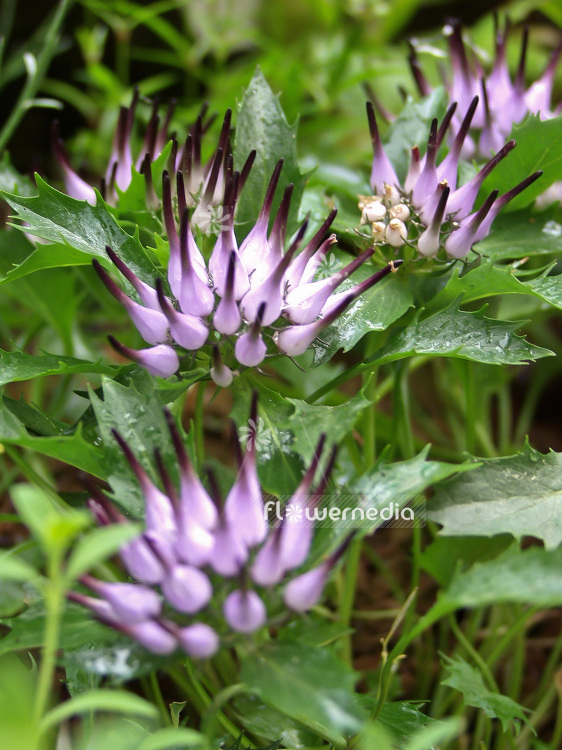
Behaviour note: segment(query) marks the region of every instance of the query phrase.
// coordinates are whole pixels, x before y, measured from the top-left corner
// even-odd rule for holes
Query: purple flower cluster
[[[227,169],[224,178],[224,221],[207,264],[194,238],[190,224],[204,202],[199,203],[191,219],[186,199],[183,176],[178,172],[176,181],[177,201],[181,218],[178,232],[173,208],[171,182],[167,172],[163,176],[163,213],[170,249],[167,277],[170,293],[166,290],[162,279],[158,279],[154,288],[143,282],[108,248],[110,259],[135,290],[140,303],[125,294],[97,260],[94,267],[106,287],[125,308],[141,335],[151,348],[136,351],[110,339],[115,348],[147,369],[153,375],[169,377],[181,367],[177,351],[199,351],[211,336],[213,351],[212,379],[220,386],[230,386],[234,373],[224,362],[233,358],[241,365],[251,367],[261,364],[269,351],[266,339],[275,343],[279,352],[294,356],[304,353],[325,327],[329,325],[360,295],[400,265],[401,261],[391,263],[364,281],[343,292],[333,293],[374,251],[367,250],[329,278],[314,281],[316,272],[335,240],[334,235],[324,238],[336,214],[335,209],[316,233],[297,255],[307,227],[306,220],[284,252],[292,185],[287,186],[270,232],[269,223],[273,200],[282,167],[281,160],[274,170],[259,217],[244,241],[239,246],[234,229],[234,218],[242,175]]]
[[[305,563],[310,551],[313,533],[312,524],[292,524],[287,521],[289,511],[276,526],[269,528],[256,467],[257,398],[254,394],[249,421],[250,428],[245,453],[238,447],[238,475],[223,503],[213,477],[210,495],[194,471],[172,416],[166,415],[177,457],[180,475],[179,490],[175,487],[158,453],[156,457],[164,492],[151,480],[121,436],[113,432],[139,482],[145,499],[145,532],[121,548],[120,556],[132,582],[105,582],[87,575],[80,580],[94,595],[71,591],[68,598],[89,608],[98,619],[129,635],[151,651],[165,654],[181,648],[193,657],[204,658],[213,655],[220,645],[220,634],[230,631],[250,633],[264,626],[268,618],[265,600],[279,585],[283,586],[282,596],[285,606],[294,612],[305,612],[319,601],[330,571],[341,553],[341,549],[310,570],[288,580],[288,575]],[[317,488],[311,489],[325,442],[321,437],[312,464],[285,508],[314,506],[322,499],[336,457],[333,451]],[[125,522],[125,518],[102,494],[88,503],[100,525]]]
[[[523,29],[520,55],[517,70],[513,79],[510,74],[506,59],[506,51],[510,27],[509,19],[501,29],[496,17],[495,54],[491,71],[487,74],[476,53],[463,39],[461,22],[455,20],[446,25],[443,32],[447,41],[451,68],[448,72],[442,69],[443,82],[449,94],[450,101],[457,102],[460,113],[466,111],[475,96],[481,97],[483,105],[475,112],[471,125],[471,132],[463,142],[463,158],[468,159],[479,156],[486,158],[500,150],[515,124],[520,122],[528,113],[539,114],[544,120],[562,112],[562,102],[553,108],[552,101],[553,81],[562,50],[562,42],[558,45],[541,77],[527,88],[525,74],[528,39],[528,28]],[[422,95],[430,94],[432,88],[421,68],[413,42],[409,60],[417,87]],[[460,127],[461,122],[458,118],[453,128]]]
[[[432,122],[425,155],[421,158],[418,146],[412,148],[410,165],[403,186],[399,181],[382,144],[372,103],[366,104],[373,147],[373,160],[371,178],[372,196],[360,196],[361,222],[370,224],[374,241],[398,248],[407,243],[413,245],[423,257],[435,257],[442,246],[448,258],[459,259],[467,255],[474,244],[486,237],[496,216],[505,205],[540,176],[541,172],[536,172],[499,197],[497,190],[492,191],[478,210],[473,209],[479,192],[487,176],[515,147],[515,141],[509,141],[465,184],[458,186],[458,168],[462,150],[480,100],[476,95],[469,104],[459,129],[446,156],[438,162],[439,150],[457,110],[457,104],[453,102],[439,127],[437,119]]]

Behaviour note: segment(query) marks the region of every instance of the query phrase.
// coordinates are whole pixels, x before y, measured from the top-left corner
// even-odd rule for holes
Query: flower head
[[[449,51],[450,70],[442,69],[443,82],[446,87],[452,102],[457,102],[458,110],[453,119],[452,140],[461,123],[460,118],[476,95],[481,101],[470,125],[470,132],[463,145],[463,158],[478,156],[489,158],[491,154],[498,152],[511,131],[514,124],[519,123],[528,113],[539,114],[542,119],[547,119],[560,112],[561,105],[553,106],[552,95],[554,77],[562,50],[562,42],[559,43],[540,78],[527,87],[525,79],[525,72],[528,42],[528,28],[523,29],[518,66],[514,76],[510,74],[506,58],[506,53],[511,24],[507,18],[502,29],[496,17],[495,36],[495,52],[491,70],[487,71],[471,45],[464,40],[461,22],[452,19],[443,29]],[[410,47],[409,61],[417,87],[422,95],[430,93],[431,87],[421,67],[414,42]]]
[[[437,119],[432,121],[425,155],[421,157],[417,144],[412,148],[410,165],[404,184],[401,185],[385,152],[379,133],[373,106],[368,102],[367,111],[373,146],[373,161],[371,177],[372,196],[359,196],[359,207],[362,212],[361,224],[371,224],[375,242],[399,248],[407,243],[416,247],[419,254],[425,257],[434,257],[442,247],[449,258],[461,258],[467,255],[474,244],[487,235],[496,216],[505,205],[540,176],[542,172],[536,172],[499,197],[497,191],[492,191],[478,211],[474,208],[481,186],[493,170],[515,147],[515,141],[509,141],[465,184],[458,186],[458,166],[463,146],[480,99],[476,95],[470,103],[446,157],[438,159],[439,150],[457,109],[457,103],[452,104],[439,127]]]
[[[180,481],[176,488],[158,452],[156,457],[163,488],[159,488],[150,478],[119,433],[114,434],[140,484],[145,500],[145,531],[122,547],[120,555],[130,579],[126,582],[105,582],[86,574],[80,581],[93,595],[72,591],[69,598],[89,608],[97,618],[129,635],[150,650],[159,653],[170,653],[179,647],[196,658],[210,657],[219,647],[220,635],[231,631],[248,633],[264,626],[268,619],[268,602],[272,598],[279,604],[278,585],[288,608],[300,613],[317,604],[330,571],[342,552],[325,559],[317,569],[292,577],[291,572],[305,563],[309,553],[313,532],[312,523],[295,525],[291,520],[297,510],[314,505],[323,498],[335,458],[334,451],[315,490],[312,486],[324,446],[324,437],[319,441],[312,464],[286,507],[281,521],[269,527],[256,469],[255,434],[249,439],[244,454],[239,447],[239,474],[223,503],[213,477],[210,491],[206,490],[194,470],[172,416],[166,413],[179,467]],[[99,525],[121,523],[126,520],[100,492],[88,503]],[[254,393],[249,421],[251,432],[255,432],[260,421],[257,416],[257,397]]]
[[[164,172],[162,195],[164,220],[170,247],[167,282],[158,277],[153,287],[142,281],[108,247],[107,254],[115,267],[134,289],[138,302],[123,291],[99,262],[94,259],[94,267],[111,294],[123,305],[140,334],[152,348],[135,351],[109,339],[119,352],[136,361],[153,374],[167,377],[179,370],[181,354],[200,350],[208,341],[212,342],[210,375],[218,385],[229,385],[234,375],[232,365],[259,366],[276,343],[279,351],[293,355],[302,354],[325,327],[335,320],[360,294],[399,266],[402,261],[396,261],[345,293],[337,294],[336,290],[373,252],[368,250],[343,267],[335,263],[329,271],[323,262],[334,241],[334,236],[325,237],[336,214],[334,210],[313,237],[301,248],[307,225],[305,221],[285,250],[288,217],[293,185],[287,187],[270,231],[269,223],[273,200],[282,168],[281,160],[273,172],[262,209],[256,223],[240,245],[234,230],[234,217],[242,179],[242,173],[228,172],[225,177],[222,207],[213,209],[220,218],[220,230],[207,262],[197,244],[192,229],[201,201],[192,213],[184,205],[178,227],[174,212],[170,176]],[[182,182],[178,172],[177,190],[180,195]]]

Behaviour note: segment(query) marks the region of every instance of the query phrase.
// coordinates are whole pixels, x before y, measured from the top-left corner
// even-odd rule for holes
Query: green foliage
[[[514,456],[485,460],[473,471],[440,485],[435,496],[430,500],[428,509],[429,517],[443,526],[440,533],[449,536],[488,536],[505,533],[511,534],[519,539],[525,536],[533,536],[544,541],[546,549],[555,549],[562,541],[562,513],[561,454],[551,452],[544,456],[527,444],[522,452]]]
[[[460,691],[466,704],[480,708],[491,718],[500,718],[504,732],[508,731],[510,725],[514,724],[517,734],[520,728],[520,722],[528,722],[525,709],[508,697],[491,691],[487,687],[479,671],[470,665],[460,657],[451,658],[443,656],[444,664],[450,675],[441,683]]]
[[[235,169],[241,169],[251,150],[257,150],[256,158],[246,185],[241,195],[237,213],[237,221],[242,227],[242,233],[246,234],[259,213],[273,169],[280,158],[284,159],[283,168],[277,189],[273,210],[273,216],[278,208],[285,187],[292,182],[294,186],[289,222],[289,233],[294,231],[305,180],[301,174],[297,159],[296,139],[297,123],[289,126],[278,99],[272,92],[259,68],[246,89],[238,112],[234,153]]]

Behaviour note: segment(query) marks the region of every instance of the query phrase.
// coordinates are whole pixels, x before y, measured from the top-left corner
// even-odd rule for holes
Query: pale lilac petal
[[[328,577],[330,566],[327,562],[299,576],[298,576],[287,584],[284,590],[283,598],[286,605],[294,611],[301,612],[307,611],[317,604],[320,599]]]
[[[204,572],[192,566],[182,565],[176,565],[168,571],[161,584],[162,593],[166,599],[178,611],[187,614],[193,614],[201,610],[210,600],[212,596],[212,587],[208,577]]]
[[[203,623],[197,623],[180,629],[177,634],[181,647],[193,658],[205,659],[211,657],[218,651],[220,644],[220,640],[218,634],[209,626]]]
[[[239,632],[248,633],[255,631],[265,624],[267,616],[265,605],[256,592],[250,590],[246,591],[236,590],[226,597],[223,608],[224,617],[232,629]]]

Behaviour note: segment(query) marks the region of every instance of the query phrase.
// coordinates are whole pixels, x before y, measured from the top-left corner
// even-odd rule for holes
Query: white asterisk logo
[[[303,520],[303,507],[298,503],[288,505],[285,511],[285,516],[287,523],[292,524],[298,523]]]
[[[260,416],[256,422],[250,418],[248,425],[240,428],[240,441],[245,444],[250,450],[254,445],[256,450],[261,453],[270,450],[273,440],[273,434],[271,428],[266,428],[263,420]]]
[[[330,253],[330,255],[323,258],[319,265],[318,270],[316,275],[317,279],[322,279],[330,277],[338,271],[342,267],[342,263],[337,259],[334,253]]]
[[[224,212],[223,206],[201,206],[200,204],[194,213],[192,220],[207,237],[212,234],[217,235],[221,232],[227,230],[230,214]]]

